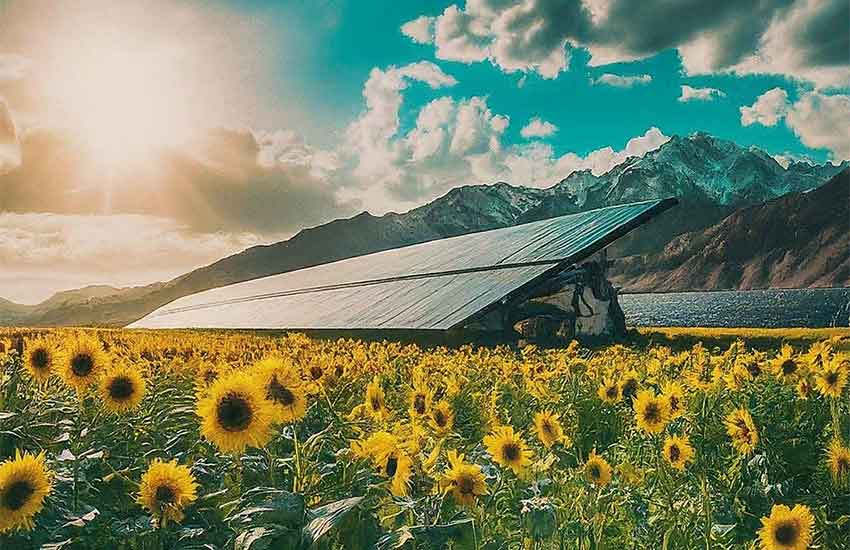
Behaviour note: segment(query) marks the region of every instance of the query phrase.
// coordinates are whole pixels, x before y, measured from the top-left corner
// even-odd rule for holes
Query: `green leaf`
[[[303,528],[302,535],[302,546],[308,548],[314,545],[325,534],[344,520],[346,516],[356,508],[365,497],[352,497],[346,499],[340,500],[312,510],[309,515],[313,519]]]
[[[241,533],[235,540],[234,545],[234,550],[261,550],[269,547],[274,530],[268,529],[264,527],[257,527]]]

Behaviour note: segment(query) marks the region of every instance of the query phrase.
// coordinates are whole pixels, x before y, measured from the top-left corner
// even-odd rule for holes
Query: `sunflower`
[[[822,394],[827,397],[836,398],[840,397],[844,388],[847,383],[848,375],[841,362],[838,358],[834,358],[823,363],[823,367],[815,374],[815,388]]]
[[[755,448],[759,440],[758,431],[750,413],[745,409],[736,409],[727,416],[725,421],[727,432],[731,439],[733,447],[740,453],[745,455],[751,453]]]
[[[447,401],[443,400],[433,407],[430,413],[430,425],[438,435],[445,435],[451,431],[454,425],[454,413],[450,405]]]
[[[114,412],[123,412],[133,409],[140,403],[144,396],[146,388],[145,380],[137,370],[126,365],[120,365],[109,369],[99,381],[99,390],[104,404],[107,409]]]
[[[685,469],[686,464],[692,460],[694,455],[694,450],[689,441],[687,436],[681,437],[674,435],[667,437],[664,444],[662,453],[664,458],[672,467],[681,471]]]
[[[409,413],[412,418],[417,418],[421,419],[426,417],[430,410],[433,397],[433,392],[424,385],[415,385],[410,395],[410,402]]]
[[[614,404],[620,400],[620,388],[616,381],[608,377],[604,377],[602,385],[597,389],[597,394],[602,401],[609,404]]]
[[[14,460],[10,459],[0,464],[0,533],[5,533],[14,529],[29,530],[34,527],[33,519],[42,509],[46,495],[50,492],[52,473],[46,469],[44,462],[45,458],[44,453],[37,455],[26,453],[22,454],[16,449],[16,455]]]
[[[58,356],[59,352],[51,341],[44,338],[37,338],[32,340],[26,341],[23,354],[25,367],[35,381],[42,383],[48,379],[59,360]]]
[[[520,475],[524,467],[531,463],[532,451],[527,448],[519,433],[515,433],[513,427],[509,426],[497,427],[490,435],[484,437],[483,442],[492,458],[496,463],[506,468],[510,468],[516,475]]]
[[[184,518],[183,509],[197,498],[197,484],[189,468],[178,464],[176,460],[165,462],[160,459],[155,459],[142,477],[137,502],[151,513],[157,521],[162,521],[163,525],[168,521],[180,521]]]
[[[67,385],[74,387],[79,392],[85,391],[98,377],[100,373],[107,365],[108,358],[100,343],[93,337],[81,336],[72,340],[66,351],[62,367],[62,376]]]
[[[808,506],[798,504],[792,509],[784,505],[773,505],[770,516],[761,518],[762,528],[758,531],[762,550],[804,550],[809,547],[813,536],[813,530],[814,518]]]
[[[306,395],[301,381],[291,366],[279,359],[271,358],[259,362],[254,366],[256,377],[261,387],[261,391],[270,404],[273,415],[272,422],[281,423],[291,423],[296,422],[305,416],[307,405]]]
[[[835,484],[840,487],[846,486],[850,480],[850,449],[843,446],[840,440],[834,439],[830,445],[827,454],[827,463],[830,473]]]
[[[558,414],[555,414],[550,411],[542,411],[535,414],[534,421],[534,427],[536,435],[546,448],[551,448],[554,444],[567,442],[567,440],[560,422]]]
[[[651,390],[643,390],[638,393],[633,405],[636,420],[638,428],[652,434],[661,433],[669,420],[668,405],[666,400],[656,396]]]
[[[387,419],[390,415],[385,403],[384,391],[380,384],[379,378],[375,376],[372,381],[367,385],[365,399],[365,408],[369,416],[379,421]]]
[[[409,481],[412,476],[412,461],[408,454],[398,447],[396,447],[379,457],[377,461],[378,471],[390,479],[390,492],[395,496],[404,496],[408,494],[408,487]]]
[[[805,376],[801,376],[797,384],[797,394],[800,400],[807,400],[811,394],[813,389],[812,384],[809,378]]]
[[[686,412],[686,405],[683,386],[677,382],[667,382],[662,389],[662,398],[666,403],[668,413],[670,420],[681,417]]]
[[[584,474],[589,481],[600,487],[605,486],[611,481],[612,475],[612,471],[611,467],[607,461],[596,453],[595,448],[589,456],[584,466]]]
[[[637,395],[639,384],[638,373],[633,370],[629,370],[621,377],[619,382],[620,394],[623,400],[631,404]]]
[[[195,375],[196,385],[201,389],[205,389],[218,379],[223,370],[215,364],[209,361],[199,361],[195,367]]]
[[[783,383],[787,384],[792,383],[803,373],[803,363],[795,357],[793,348],[787,344],[783,344],[780,352],[771,363],[771,369],[775,377]]]
[[[370,460],[379,472],[391,479],[390,488],[391,493],[396,496],[403,496],[407,494],[408,484],[412,474],[412,460],[397,436],[384,431],[373,433],[365,440],[351,442],[351,451],[355,457]]]
[[[323,365],[323,357],[319,357],[313,359],[305,370],[305,375],[307,379],[310,382],[317,385],[321,385],[325,382],[328,372]]]
[[[271,439],[271,424],[273,420],[272,405],[265,399],[262,388],[251,376],[242,372],[235,372],[217,380],[210,388],[208,393],[198,404],[198,415],[202,418],[201,432],[204,437],[226,452],[241,453],[247,446],[262,447]]]
[[[443,474],[440,485],[444,492],[450,493],[458,505],[465,506],[473,506],[476,497],[488,494],[485,479],[480,466],[464,462],[464,455],[458,455],[456,451],[450,450],[447,455],[450,468]]]

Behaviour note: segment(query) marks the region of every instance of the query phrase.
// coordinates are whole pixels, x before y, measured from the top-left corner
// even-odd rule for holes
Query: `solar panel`
[[[473,315],[546,274],[582,260],[653,216],[675,204],[675,199],[663,199],[603,208],[510,227],[457,236],[375,253],[209,290],[177,299],[132,324],[129,328],[246,328],[305,329],[402,329],[445,330],[458,325]]]

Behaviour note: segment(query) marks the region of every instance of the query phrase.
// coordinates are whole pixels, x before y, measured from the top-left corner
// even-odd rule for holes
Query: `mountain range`
[[[545,190],[500,183],[456,187],[442,197],[403,214],[391,213],[378,217],[366,212],[301,231],[289,240],[251,248],[166,282],[124,289],[96,286],[59,293],[39,305],[25,306],[0,299],[0,325],[124,325],[181,296],[219,286],[424,241],[495,228],[606,206],[654,198],[677,196],[681,205],[616,242],[608,251],[615,260],[610,277],[626,291],[662,291],[703,289],[848,285],[848,201],[850,164],[846,161],[839,165],[795,162],[783,167],[770,155],[754,147],[745,148],[702,132],[683,137],[677,136],[642,157],[631,157],[601,176],[579,170]]]

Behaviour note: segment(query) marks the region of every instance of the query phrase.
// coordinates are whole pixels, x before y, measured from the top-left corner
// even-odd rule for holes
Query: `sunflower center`
[[[543,421],[541,427],[543,432],[547,434],[548,435],[552,435],[553,431],[553,428],[549,421]]]
[[[92,356],[87,353],[77,353],[71,360],[71,369],[74,374],[79,377],[86,377],[93,371],[94,363]]]
[[[334,374],[337,378],[341,378],[344,374],[344,367],[341,365],[336,365],[334,370]]]
[[[460,475],[457,480],[457,486],[460,493],[465,495],[474,494],[474,487],[475,483],[471,476],[464,475]]]
[[[35,491],[34,488],[28,481],[22,480],[11,484],[2,496],[2,506],[14,512],[22,508],[28,501]]]
[[[669,450],[669,455],[672,462],[675,462],[679,460],[680,456],[680,450],[677,445],[672,445]]]
[[[446,426],[447,422],[447,418],[442,410],[435,410],[434,413],[434,420],[436,424],[440,427]]]
[[[826,380],[830,387],[831,386],[835,385],[837,383],[838,379],[838,372],[833,371],[828,374],[827,373]]]
[[[515,443],[511,442],[504,445],[502,453],[504,458],[509,462],[513,462],[518,460],[520,456],[520,447]]]
[[[377,411],[381,409],[381,404],[380,399],[376,396],[372,396],[370,400],[370,404],[373,411]]]
[[[637,389],[637,381],[634,379],[630,379],[625,382],[622,388],[622,395],[625,400],[631,400],[635,396]]]
[[[592,479],[599,479],[601,476],[601,471],[599,465],[595,464],[591,464],[589,468],[589,473]]]
[[[672,394],[669,398],[669,405],[671,410],[673,411],[677,411],[679,407],[679,400],[677,396],[673,395]]]
[[[787,376],[792,374],[797,371],[797,366],[795,362],[791,359],[785,359],[781,365],[782,374]]]
[[[242,396],[238,394],[232,393],[225,396],[219,403],[217,409],[217,417],[220,424],[226,431],[237,432],[245,430],[251,423],[253,416],[253,412],[249,402]]]
[[[798,535],[798,531],[795,525],[790,523],[783,523],[778,526],[775,531],[774,534],[776,541],[783,545],[791,545],[796,542]]]
[[[310,367],[310,373],[311,379],[315,381],[320,379],[322,377],[323,371],[321,367],[317,365],[315,365]]]
[[[837,459],[836,465],[836,469],[840,476],[850,471],[850,461],[846,458],[842,457]]]
[[[421,394],[418,394],[414,397],[413,406],[414,409],[417,414],[422,415],[426,412],[426,401],[425,396]]]
[[[295,397],[292,391],[280,383],[277,379],[277,377],[273,377],[268,387],[267,393],[267,397],[275,402],[285,406],[291,406],[295,401]]]
[[[47,350],[43,348],[37,348],[31,355],[31,363],[33,367],[37,370],[43,370],[47,368],[49,363],[49,354]]]
[[[162,485],[158,487],[155,494],[156,502],[162,505],[167,505],[174,504],[176,495],[174,490],[171,486],[167,485]]]
[[[644,419],[649,423],[656,423],[660,421],[660,408],[654,403],[649,403],[646,407],[644,414]]]
[[[617,391],[618,391],[616,386],[611,386],[607,388],[606,392],[606,396],[610,399],[614,400],[617,396]]]
[[[390,456],[387,461],[386,468],[386,472],[389,477],[393,477],[396,474],[398,466],[398,459],[394,456]]]
[[[128,376],[119,376],[110,381],[108,388],[110,397],[114,400],[119,401],[124,401],[132,397],[135,392],[133,381]]]
[[[752,377],[756,377],[760,375],[761,373],[761,369],[758,365],[757,363],[753,362],[748,364],[747,364],[746,368]]]

